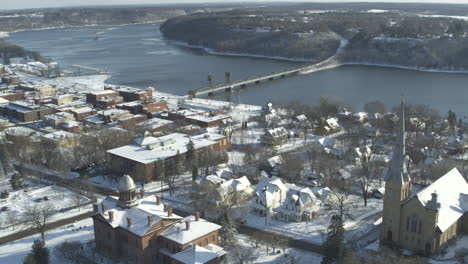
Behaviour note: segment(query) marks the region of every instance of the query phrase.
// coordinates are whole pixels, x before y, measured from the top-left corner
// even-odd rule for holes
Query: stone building
[[[468,184],[466,180],[455,168],[430,185],[424,186],[413,183],[411,175],[407,168],[409,160],[405,152],[405,123],[404,106],[402,102],[397,142],[394,148],[392,163],[386,178],[381,242],[385,244],[403,248],[421,254],[428,255],[437,254],[459,235],[468,232]]]
[[[135,183],[129,175],[125,175],[118,183],[119,197],[108,197],[99,204],[94,206],[95,214],[91,217],[93,218],[96,249],[98,253],[116,261],[139,264],[160,263],[168,264],[177,263],[187,263],[180,261],[191,257],[193,261],[188,263],[205,263],[213,264],[222,263],[226,252],[218,246],[218,232],[222,227],[200,218],[198,214],[184,218],[173,213],[172,209],[162,203],[160,198],[153,195],[144,197],[144,191],[140,191],[140,197],[137,196]]]

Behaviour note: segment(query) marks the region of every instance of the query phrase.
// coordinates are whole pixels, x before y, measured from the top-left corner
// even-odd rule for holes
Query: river
[[[25,31],[10,33],[6,40],[39,52],[55,61],[59,62],[62,68],[67,69],[71,64],[76,64],[98,68],[113,73],[108,83],[125,85],[142,88],[153,86],[158,90],[178,94],[185,94],[189,90],[207,86],[207,75],[212,74],[216,83],[223,81],[225,72],[230,71],[233,79],[243,78],[257,74],[276,71],[299,65],[297,62],[258,58],[210,55],[199,49],[187,48],[164,39],[159,30],[160,23],[106,27],[92,27]],[[305,103],[316,103],[321,96],[328,96],[345,101],[356,110],[360,110],[367,101],[380,100],[392,106],[398,103],[401,94],[405,94],[406,100],[411,103],[427,104],[444,113],[451,109],[462,115],[468,115],[466,104],[468,97],[468,74],[433,73],[381,67],[352,65],[293,77],[249,87],[229,94],[219,94],[214,98],[261,105],[270,100],[275,101],[298,100]]]

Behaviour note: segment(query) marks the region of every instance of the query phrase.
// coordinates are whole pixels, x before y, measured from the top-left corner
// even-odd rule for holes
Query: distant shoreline
[[[307,62],[311,63],[315,62],[314,60],[298,59],[276,56],[268,56],[260,55],[245,53],[241,53],[219,52],[207,47],[192,45],[182,41],[173,40],[169,40],[170,44],[172,44],[196,49],[200,49],[204,50],[207,54],[214,55],[224,56],[241,57],[246,57],[268,59],[279,60],[283,61],[296,62]],[[415,66],[408,66],[385,64],[357,62],[341,62],[333,68],[337,68],[343,66],[365,66],[378,67],[399,69],[423,72],[434,73],[462,74],[468,74],[468,70],[449,70],[439,69],[419,68]],[[304,73],[305,74],[313,73],[314,72]]]
[[[96,24],[90,25],[70,26],[48,27],[41,28],[27,29],[22,29],[11,31],[4,31],[0,32],[1,33],[6,33],[7,35],[10,33],[22,32],[27,31],[38,31],[42,30],[59,29],[71,28],[90,27],[94,27],[98,26],[105,27],[115,27],[133,25],[140,25],[145,24],[160,23],[164,22],[168,19],[161,19],[163,20],[159,20],[144,22],[137,23],[117,24],[106,25]]]
[[[197,49],[201,49],[205,51],[207,53],[213,55],[227,56],[236,57],[245,57],[258,58],[269,59],[286,61],[295,62],[316,62],[315,60],[301,59],[296,59],[278,56],[271,56],[259,55],[247,53],[239,53],[223,52],[219,52],[207,47],[194,45],[191,45],[187,43],[182,41],[172,40],[168,39],[171,45],[172,44],[189,48]]]

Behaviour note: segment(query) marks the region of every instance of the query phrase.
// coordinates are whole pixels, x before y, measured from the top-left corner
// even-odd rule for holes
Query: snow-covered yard
[[[243,216],[246,225],[258,229],[265,230],[285,235],[293,238],[305,240],[314,244],[321,245],[323,241],[323,235],[330,223],[331,216],[338,213],[334,210],[328,210],[324,207],[322,207],[320,216],[311,221],[293,222],[286,222],[269,217],[266,224],[265,218],[251,212],[247,216]],[[352,195],[350,197],[349,213],[351,218],[345,218],[346,238],[357,237],[371,231],[376,220],[374,216],[383,210],[383,200],[369,199],[367,208],[363,206],[362,198],[358,196]]]
[[[312,252],[299,249],[286,247],[286,254],[283,253],[283,249],[281,246],[281,253],[272,253],[271,248],[268,254],[265,246],[260,244],[256,249],[249,236],[244,235],[240,234],[242,235],[238,235],[238,241],[239,245],[245,246],[254,249],[254,255],[258,258],[252,262],[255,264],[287,264],[291,263],[291,257],[294,257],[296,263],[303,264],[317,264],[321,262],[322,257],[319,255]]]
[[[61,187],[55,186],[35,186],[12,192],[10,192],[9,197],[5,199],[0,199],[0,208],[6,208],[0,214],[0,221],[1,225],[0,232],[1,237],[29,228],[30,228],[30,225],[21,223],[25,219],[22,219],[22,215],[28,207],[41,204],[47,204],[51,206],[55,212],[49,222],[53,222],[62,219],[68,218],[79,215],[92,210],[91,200],[88,198]],[[76,209],[71,208],[78,206],[78,196],[81,207]],[[13,217],[15,222],[11,223]],[[86,207],[82,205],[87,204]]]
[[[59,259],[54,255],[54,247],[66,241],[69,242],[76,241],[85,242],[94,239],[93,223],[91,218],[89,218],[69,225],[60,227],[49,231],[46,234],[46,245],[49,249],[51,254],[51,264],[65,263]],[[21,264],[26,255],[30,252],[34,240],[41,240],[40,235],[37,234],[32,236],[28,237],[12,242],[6,244],[0,245],[0,263],[11,264]]]
[[[466,234],[465,236],[461,236],[456,239],[454,244],[448,247],[443,254],[436,256],[433,257],[430,261],[430,263],[437,264],[457,264],[461,263],[459,262],[455,259],[456,254],[459,250],[463,250],[468,251],[468,237]],[[468,261],[468,254],[465,258],[465,261]]]

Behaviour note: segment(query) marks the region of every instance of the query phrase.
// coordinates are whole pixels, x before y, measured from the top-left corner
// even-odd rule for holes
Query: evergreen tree
[[[33,254],[37,264],[48,264],[49,262],[50,257],[49,250],[45,247],[43,242],[39,240],[35,240],[32,246],[32,254]]]
[[[325,240],[323,245],[324,253],[322,259],[322,264],[328,264],[337,263],[341,256],[343,247],[344,233],[343,221],[339,215],[334,215],[331,220],[330,226],[328,227],[326,240]]]
[[[48,264],[50,260],[50,255],[49,250],[45,247],[43,242],[39,240],[35,240],[33,243],[32,247],[32,251],[26,257],[23,262],[23,264]]]
[[[199,175],[198,174],[198,168],[194,167],[192,169],[192,179],[194,182]]]
[[[10,181],[13,189],[16,190],[22,188],[23,184],[23,177],[18,173],[14,173]]]
[[[177,151],[175,158],[174,156],[174,160],[175,168],[174,169],[175,175],[180,176],[184,171],[184,162],[182,157],[181,156],[179,151]]]
[[[457,124],[457,119],[456,115],[453,111],[449,110],[448,112],[448,116],[447,120],[451,129],[454,130]]]
[[[186,162],[186,170],[188,170],[192,172],[192,178],[194,181],[197,176],[198,178],[198,162],[197,153],[192,140],[189,140],[188,145],[187,143]]]

